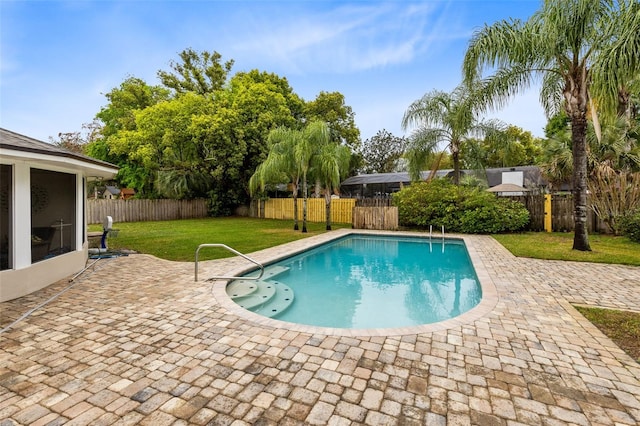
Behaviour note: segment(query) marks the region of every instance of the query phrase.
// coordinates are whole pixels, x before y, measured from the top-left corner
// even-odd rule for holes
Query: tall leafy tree
[[[247,152],[243,166],[244,171],[241,178],[246,186],[251,176],[258,166],[266,157],[269,150],[267,141],[270,130],[280,127],[298,129],[302,128],[304,102],[293,90],[286,79],[275,74],[256,70],[238,73],[231,78],[226,89],[217,93],[216,100],[216,105],[223,105],[237,112],[243,137],[247,145]]]
[[[211,213],[215,215],[230,215],[235,207],[247,202],[247,184],[248,180],[245,176],[244,166],[248,152],[248,147],[242,129],[242,123],[240,115],[236,110],[219,105],[213,102],[213,112],[192,117],[189,129],[193,141],[199,149],[200,162],[199,167],[205,170],[208,178],[212,181],[206,194],[208,199]]]
[[[388,173],[397,171],[399,161],[404,152],[407,141],[404,137],[397,137],[384,129],[379,131],[371,138],[364,141],[360,150],[364,165],[362,169],[363,173]]]
[[[142,80],[131,78],[108,94],[109,103],[98,115],[104,124],[102,138],[90,145],[91,155],[119,165],[118,181],[123,185],[135,188],[140,196],[182,198],[207,197],[212,214],[230,214],[236,206],[247,202],[249,179],[257,167],[265,158],[268,152],[267,137],[271,130],[280,126],[300,128],[303,121],[304,101],[294,93],[287,80],[274,74],[255,70],[236,74],[225,85],[221,75],[216,85],[212,83],[204,94],[200,89],[186,90],[187,85],[178,86],[173,97],[168,88],[147,86]]]
[[[541,152],[542,140],[534,138],[531,132],[525,131],[519,127],[510,125],[498,136],[481,139],[468,139],[462,144],[461,151],[462,161],[466,168],[476,169],[481,168],[481,169],[494,167],[508,167],[537,164],[537,160]]]
[[[358,152],[361,146],[360,131],[356,125],[355,120],[355,114],[350,106],[346,104],[344,95],[339,92],[329,92],[321,91],[314,100],[307,102],[305,106],[305,121],[309,122],[314,120],[318,120],[327,123],[330,131],[330,138],[331,142],[348,146],[352,152]],[[352,155],[350,161],[348,175],[355,174],[361,166],[362,158],[360,155]]]
[[[586,251],[590,249],[587,231],[587,147],[586,138],[588,109],[596,99],[600,109],[610,110],[617,107],[618,93],[624,82],[637,73],[639,67],[640,37],[640,4],[635,0],[546,0],[535,14],[526,21],[515,20],[501,21],[478,30],[472,37],[464,59],[463,70],[467,82],[481,77],[485,66],[496,71],[484,81],[484,104],[493,108],[502,107],[508,99],[526,89],[535,81],[542,80],[541,101],[548,115],[554,115],[562,106],[570,118],[572,138],[574,212],[575,229],[573,249]]]
[[[318,120],[327,123],[330,130],[330,137],[332,142],[345,144],[353,151],[357,150],[360,145],[360,132],[355,123],[355,114],[350,106],[345,103],[345,98],[343,94],[339,92],[327,92],[321,91],[313,101],[307,102],[305,109],[305,118],[310,121]]]
[[[493,120],[484,121],[478,120],[474,94],[470,87],[461,85],[457,87],[450,93],[437,90],[433,90],[411,104],[403,116],[402,125],[404,129],[416,124],[417,128],[410,136],[406,154],[408,169],[412,180],[419,180],[421,171],[426,162],[441,145],[445,145],[451,153],[454,171],[453,180],[455,184],[459,184],[461,163],[460,156],[461,145],[467,138],[482,136],[488,136],[499,133],[503,126],[499,121]]]
[[[171,96],[169,90],[160,86],[152,86],[148,84],[142,79],[134,77],[128,77],[121,83],[119,87],[114,88],[104,95],[109,103],[96,114],[96,117],[103,125],[101,132],[103,136],[107,137],[121,130],[134,130],[136,126],[135,121],[134,113],[156,104],[162,101],[168,100]]]
[[[213,53],[206,51],[198,52],[189,48],[182,51],[179,55],[181,61],[171,61],[170,64],[171,71],[165,71],[161,70],[157,72],[157,76],[165,87],[172,89],[178,94],[189,92],[193,92],[202,95],[214,92],[221,89],[227,80],[227,76],[233,65],[234,61],[230,60],[222,63],[222,55],[215,51]]]
[[[151,86],[141,79],[134,77],[128,77],[122,83],[105,94],[108,104],[100,109],[96,116],[95,120],[101,126],[99,132],[101,137],[93,138],[85,147],[86,154],[92,157],[113,163],[120,167],[116,179],[120,185],[135,188],[139,195],[149,194],[153,191],[149,182],[153,175],[139,163],[131,160],[127,151],[118,150],[115,146],[126,144],[127,133],[136,130],[136,113],[171,98],[169,90],[160,86]]]
[[[200,147],[195,144],[191,133],[192,117],[213,112],[211,101],[190,92],[180,97],[159,103],[134,112],[135,122],[134,130],[121,130],[108,138],[111,153],[127,158],[125,164],[130,166],[137,173],[132,176],[121,176],[122,181],[147,197],[161,195],[176,198],[204,196],[202,191],[188,190],[188,181],[192,184],[203,181],[198,177],[201,172],[200,165],[204,157]],[[165,185],[159,188],[157,179],[159,172],[162,177],[159,182]],[[140,174],[141,169],[145,172]]]

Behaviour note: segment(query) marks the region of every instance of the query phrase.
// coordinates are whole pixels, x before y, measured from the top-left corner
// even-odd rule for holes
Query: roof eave
[[[118,173],[118,167],[108,163],[99,160],[95,160],[81,156],[74,155],[71,153],[53,153],[42,150],[17,147],[6,144],[0,144],[0,157],[4,160],[13,160],[27,161],[52,167],[77,169],[82,170],[85,176],[100,179],[111,179]]]

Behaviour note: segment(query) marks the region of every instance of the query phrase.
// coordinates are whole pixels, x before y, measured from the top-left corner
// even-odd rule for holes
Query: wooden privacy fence
[[[157,221],[208,217],[207,201],[203,199],[188,200],[148,199],[113,200],[95,199],[86,199],[87,224],[101,224],[107,215],[112,216],[114,222]],[[399,226],[397,208],[390,206],[388,200],[375,200],[371,202],[349,198],[331,200],[331,222],[336,223],[350,223],[357,229],[396,229]],[[293,198],[272,198],[261,202],[252,201],[250,215],[254,217],[293,220]],[[551,205],[552,211],[552,230],[557,231],[572,231],[574,227],[573,220],[573,203],[571,195],[552,195]],[[545,211],[543,194],[508,197],[525,205],[530,213],[530,221],[529,230],[536,231],[544,230]],[[312,222],[325,222],[325,198],[309,198],[307,208],[307,221]],[[608,232],[608,227],[598,219],[593,211],[589,208],[587,224],[589,232]],[[297,205],[300,220],[302,220],[302,199],[300,198]]]
[[[365,229],[397,229],[399,223],[397,209],[391,206],[389,200],[367,199],[332,199],[332,222],[339,223],[352,223],[354,228]],[[293,200],[289,198],[278,199],[274,198],[265,201],[252,203],[251,215],[255,217],[279,219],[293,219]],[[573,203],[571,195],[555,194],[552,197],[552,230],[561,232],[573,230]],[[544,231],[545,209],[545,194],[529,194],[520,196],[512,196],[507,198],[523,203],[530,213],[530,222],[528,230],[535,231]],[[308,222],[325,222],[325,210],[324,199],[313,198],[308,200]],[[605,224],[598,220],[597,216],[589,208],[587,224],[589,232],[605,232],[609,230]],[[302,199],[298,199],[298,205],[299,219],[302,220]]]
[[[331,199],[331,223],[351,223],[355,229],[368,229],[393,230],[398,229],[398,207],[388,207],[386,202],[381,207],[356,207],[356,199]],[[265,201],[253,202],[250,210],[253,216],[263,218],[293,220],[294,204],[292,198],[272,198]],[[326,207],[324,198],[309,198],[307,202],[307,221],[312,222],[326,222]],[[303,199],[297,199],[298,219],[302,220]]]
[[[251,210],[256,217],[272,219],[293,219],[293,214],[294,210],[292,198],[272,198],[265,201],[258,202]],[[355,204],[355,199],[331,199],[331,219],[332,223],[351,223],[352,217],[352,211]],[[324,198],[309,198],[307,201],[307,220],[310,222],[326,222],[326,208]],[[302,221],[303,199],[297,199],[298,217]]]
[[[573,198],[571,194],[563,195],[553,195],[551,200],[552,206],[552,226],[554,231],[566,232],[574,230],[574,225],[573,212],[574,214]],[[604,222],[600,220],[592,209],[588,207],[587,212],[587,228],[589,232],[610,232],[609,228]]]
[[[394,230],[397,230],[399,222],[398,215],[398,207],[354,207],[352,224],[354,229]]]
[[[208,217],[207,201],[203,199],[185,200],[150,199],[109,200],[101,199],[88,199],[86,205],[87,209],[87,224],[93,224],[102,223],[104,219],[107,215],[112,217],[115,223],[122,222],[154,221],[199,218]]]
[[[573,199],[571,194],[553,194],[551,197],[551,218],[552,230],[556,232],[568,232],[573,231],[574,227],[573,210]],[[524,204],[530,214],[530,219],[529,230],[534,231],[544,231],[545,207],[545,194],[533,194],[535,195],[511,196],[507,198]],[[590,207],[587,211],[587,226],[589,232],[609,232],[607,225],[598,219],[598,218]]]
[[[522,203],[527,209],[530,215],[530,221],[528,230],[533,231],[544,231],[544,220],[545,216],[544,203],[544,194],[536,194],[534,195],[508,196],[509,199]]]

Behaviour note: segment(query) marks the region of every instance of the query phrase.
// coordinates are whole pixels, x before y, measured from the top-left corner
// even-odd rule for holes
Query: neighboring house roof
[[[488,168],[485,170],[489,187],[493,187],[502,183],[502,172],[510,172],[519,171],[523,172],[524,187],[537,187],[549,184],[542,175],[540,168],[537,166],[515,166],[517,167]]]
[[[123,196],[132,196],[136,193],[134,189],[130,188],[124,188],[120,191]]]
[[[393,173],[363,174],[347,178],[341,185],[352,185],[371,184],[394,183],[400,182],[405,183],[410,183],[411,181],[408,172],[397,172]],[[436,173],[436,177],[443,177],[449,174],[453,170],[438,170]],[[426,179],[429,175],[431,171],[421,171],[421,179]]]
[[[489,189],[486,190],[489,192],[493,192],[497,193],[502,192],[522,192],[529,191],[529,189],[523,187],[515,184],[509,183],[504,183],[489,188]]]
[[[502,172],[523,171],[524,187],[537,187],[543,185],[547,185],[547,181],[542,176],[539,166],[518,166],[516,167],[492,168],[485,169],[487,180],[489,187],[493,187],[502,183]],[[399,172],[395,173],[365,174],[347,178],[341,185],[345,186],[351,185],[394,183],[401,182],[407,184],[411,182],[409,174],[405,172]],[[453,172],[452,168],[436,171],[436,177],[440,177],[451,176]],[[430,171],[421,171],[421,179],[425,180],[429,177]],[[461,170],[461,175],[473,174],[473,170]]]
[[[118,188],[114,186],[107,186],[106,185],[105,192],[108,192],[115,196],[117,196],[120,194],[121,190]]]
[[[57,146],[23,135],[22,135],[0,127],[0,150],[5,151],[3,155],[15,157],[26,157],[42,161],[49,164],[71,163],[84,169],[87,173],[100,177],[111,178],[118,170],[118,166],[80,154],[72,152]]]

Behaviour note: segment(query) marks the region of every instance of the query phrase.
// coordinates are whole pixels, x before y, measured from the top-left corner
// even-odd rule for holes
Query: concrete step
[[[252,311],[271,318],[285,311],[294,301],[294,293],[292,289],[286,285],[277,281],[273,281],[276,287],[276,291],[273,297],[263,304],[255,307]]]
[[[289,270],[289,268],[283,266],[276,265],[272,266],[266,266],[263,274],[261,278],[263,280],[268,280],[277,276]],[[259,270],[254,271],[247,276],[255,277],[259,275]]]
[[[241,280],[235,280],[227,284],[226,289],[227,294],[234,300],[238,298],[247,296],[258,290],[257,280]]]
[[[293,303],[294,297],[292,289],[286,285],[280,282],[272,280],[268,281],[262,280],[235,280],[227,285],[226,292],[237,304],[244,308],[268,317],[272,317],[284,311]],[[282,274],[283,271],[277,272]]]
[[[257,287],[255,289],[242,296],[231,296],[232,300],[244,308],[250,310],[266,302],[273,297],[276,291],[276,285],[272,282],[267,282],[260,280],[256,281],[245,281],[247,286],[248,287],[253,286]],[[241,293],[240,291],[235,294]]]

